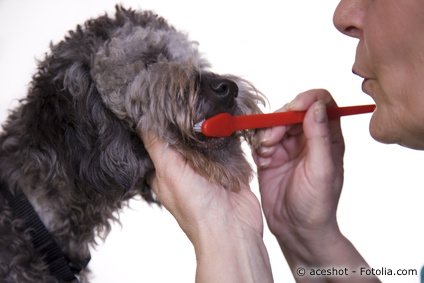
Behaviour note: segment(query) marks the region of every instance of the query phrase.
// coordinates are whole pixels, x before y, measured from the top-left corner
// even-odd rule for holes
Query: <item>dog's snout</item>
[[[236,83],[228,79],[215,79],[210,82],[210,87],[215,94],[222,97],[237,97],[238,93],[238,87]]]

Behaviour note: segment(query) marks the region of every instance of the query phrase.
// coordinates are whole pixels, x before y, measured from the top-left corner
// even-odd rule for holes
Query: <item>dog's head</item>
[[[151,131],[158,135],[181,152],[196,169],[213,180],[230,187],[238,187],[238,182],[246,183],[246,176],[250,176],[239,148],[239,134],[228,138],[207,138],[193,131],[194,124],[219,113],[225,112],[235,115],[256,113],[260,112],[257,104],[264,101],[251,84],[235,76],[214,74],[210,71],[208,62],[199,54],[196,43],[189,40],[187,36],[168,25],[160,18],[150,18],[144,27],[130,21],[120,28],[116,30],[108,42],[102,46],[94,56],[91,74],[106,105],[118,118],[127,121],[132,128],[140,132]]]
[[[219,144],[224,144],[225,140],[207,139],[194,133],[193,128],[195,123],[219,113],[226,112],[233,114],[259,113],[258,103],[263,102],[257,91],[246,81],[234,76],[213,74],[209,69],[209,63],[199,54],[196,43],[189,40],[186,35],[165,24],[161,18],[151,18],[145,27],[129,22],[116,30],[109,41],[101,47],[95,55],[93,60],[91,74],[105,103],[117,117],[127,121],[132,127],[146,131],[150,130],[156,133],[173,145],[178,145],[183,142],[191,144],[194,148],[211,149],[216,149]]]
[[[47,89],[45,76],[53,76],[63,93],[69,94],[70,98],[61,97],[74,113],[71,121],[65,122],[73,125],[64,131],[65,141],[75,152],[70,153],[80,178],[91,183],[94,188],[101,190],[111,187],[132,188],[154,168],[136,133],[149,131],[156,134],[183,154],[193,168],[213,181],[230,188],[236,188],[249,182],[251,170],[243,155],[240,145],[240,137],[244,135],[249,140],[249,132],[239,133],[227,138],[208,138],[194,132],[193,127],[197,122],[222,112],[226,112],[236,115],[242,114],[259,113],[258,103],[263,103],[263,98],[249,82],[232,75],[219,75],[210,71],[209,64],[199,53],[195,42],[189,40],[187,36],[167,24],[165,20],[149,12],[136,12],[118,7],[114,20],[105,16],[90,21],[70,34],[66,40],[52,47],[52,54],[40,65],[40,74],[35,76],[34,93],[39,89]],[[151,200],[150,191],[144,191],[144,196]]]

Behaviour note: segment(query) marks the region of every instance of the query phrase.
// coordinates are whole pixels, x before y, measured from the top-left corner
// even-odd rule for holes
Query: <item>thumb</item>
[[[154,134],[150,132],[144,132],[140,134],[143,141],[144,146],[146,149],[150,157],[155,165],[157,164],[161,164],[163,162],[160,162],[164,155],[163,152],[166,147],[166,146],[165,142],[160,139],[159,137]]]
[[[156,135],[150,132],[147,132],[140,135],[143,141],[146,150],[152,162],[155,169],[155,174],[148,177],[150,178],[149,182],[153,189],[158,195],[157,186],[157,178],[161,179],[166,181],[166,183],[172,182],[173,178],[176,178],[174,169],[179,167],[179,163],[182,158],[169,144]]]
[[[176,180],[180,178],[181,172],[187,173],[187,163],[183,156],[168,143],[156,135],[150,132],[140,134],[143,141],[145,147],[152,161],[155,168],[155,176],[167,181],[167,183],[172,184]]]
[[[332,150],[333,148],[333,140],[331,128],[326,109],[327,107],[323,100],[318,100],[312,104],[312,105],[307,112],[305,117],[303,126],[304,128],[304,133],[308,150],[308,155],[309,165],[311,170],[308,172],[314,172],[319,173],[325,182],[330,181],[325,178],[331,178],[333,175],[332,169],[334,169],[333,154]],[[339,123],[339,121],[330,122],[333,123]]]
[[[168,166],[172,167],[175,162],[181,162],[183,159],[178,152],[175,151],[175,149],[162,139],[156,135],[150,132],[140,134],[142,139],[145,147],[157,171],[165,171]]]
[[[179,153],[174,150],[169,144],[151,132],[147,132],[139,135],[143,141],[145,147],[155,168],[155,173],[148,176],[148,182],[152,190],[153,190],[161,204],[163,204],[168,210],[172,211],[175,207],[175,200],[177,197],[174,189],[176,180],[181,179],[181,172],[185,167],[185,163]]]

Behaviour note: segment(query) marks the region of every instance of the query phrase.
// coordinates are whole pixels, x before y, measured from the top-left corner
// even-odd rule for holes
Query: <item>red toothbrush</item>
[[[200,132],[204,135],[210,137],[227,137],[237,131],[249,129],[265,128],[283,125],[288,125],[302,123],[305,116],[306,111],[292,111],[288,112],[281,112],[265,114],[242,115],[238,116],[233,116],[227,113],[220,113],[210,118],[195,124],[194,129],[195,132]],[[375,105],[361,105],[359,106],[337,107],[328,107],[327,112],[329,119],[334,119],[343,116],[367,113],[373,112],[375,108]]]

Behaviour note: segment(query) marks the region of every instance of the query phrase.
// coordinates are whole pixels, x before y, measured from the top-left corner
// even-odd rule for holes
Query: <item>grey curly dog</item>
[[[194,124],[217,113],[226,112],[236,115],[261,112],[257,106],[263,102],[263,97],[249,82],[232,75],[219,75],[210,71],[208,62],[198,53],[197,44],[171,26],[162,18],[149,11],[135,11],[117,6],[114,18],[106,15],[90,20],[69,33],[60,43],[51,46],[51,50],[39,64],[29,88],[28,94],[10,114],[0,135],[0,281],[5,283],[48,282],[88,282],[89,270],[87,266],[90,256],[89,247],[95,244],[96,236],[105,236],[110,229],[110,221],[117,221],[116,213],[127,204],[128,200],[140,194],[147,202],[157,202],[146,181],[148,175],[154,173],[154,167],[137,133],[150,131],[156,134],[181,153],[192,167],[203,176],[229,189],[236,189],[249,182],[252,171],[241,150],[241,137],[251,142],[252,132],[237,133],[227,138],[207,138],[193,131]]]

